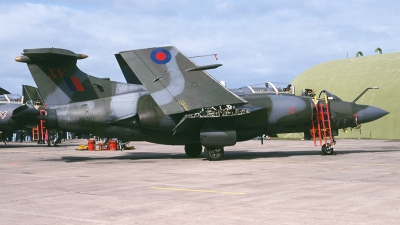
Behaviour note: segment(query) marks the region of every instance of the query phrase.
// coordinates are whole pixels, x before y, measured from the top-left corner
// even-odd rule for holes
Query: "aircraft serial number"
[[[79,122],[82,123],[94,122],[94,117],[79,117]]]

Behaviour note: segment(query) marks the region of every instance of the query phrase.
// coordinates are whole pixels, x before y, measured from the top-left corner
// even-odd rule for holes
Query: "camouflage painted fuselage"
[[[242,89],[229,90],[202,69],[213,68],[214,65],[199,67],[173,46],[143,49],[120,52],[116,57],[125,76],[131,78],[134,84],[120,83],[91,76],[81,71],[76,65],[77,60],[87,58],[85,54],[77,54],[68,50],[52,48],[34,49],[25,49],[22,57],[17,57],[15,61],[27,63],[29,69],[47,106],[46,127],[82,133],[90,133],[98,136],[113,137],[128,141],[146,141],[163,144],[180,145],[196,144],[198,146],[213,147],[230,146],[239,141],[244,141],[263,134],[298,132],[309,132],[315,108],[314,101],[309,97],[295,96],[286,90],[277,88],[269,82],[264,83],[262,87],[246,87]],[[386,115],[386,111],[370,106],[364,106],[338,100],[330,100],[332,130],[348,127],[354,127],[358,123],[368,122]],[[358,122],[354,119],[357,114]]]
[[[224,116],[204,118],[193,118],[189,125],[178,131],[173,131],[186,114],[164,115],[147,91],[141,91],[102,99],[73,103],[48,109],[48,118],[45,125],[71,131],[85,133],[90,133],[97,136],[114,137],[127,141],[146,141],[163,144],[182,145],[201,142],[201,133],[205,124],[209,124],[215,131],[235,131],[236,141],[245,141],[263,134],[282,133],[307,132],[310,128],[314,105],[313,101],[309,98],[291,95],[261,94],[253,94],[242,96],[249,103],[235,108],[249,110],[246,114],[234,116]],[[342,101],[337,102],[331,100],[332,130],[356,126],[353,114],[357,113],[370,107]]]

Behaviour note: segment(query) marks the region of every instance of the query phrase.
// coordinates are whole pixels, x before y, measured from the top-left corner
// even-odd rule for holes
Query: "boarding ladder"
[[[313,110],[312,124],[311,125],[310,133],[313,138],[314,142],[314,145],[317,146],[317,139],[319,140],[320,146],[322,146],[324,141],[324,144],[326,147],[329,142],[329,146],[334,146],[334,140],[332,135],[331,120],[330,114],[329,103],[327,96],[325,94],[324,101],[325,102],[320,102],[315,96],[313,100],[314,105]]]
[[[38,141],[38,144],[44,144],[46,140],[47,142],[48,136],[48,132],[45,126],[45,122],[44,120],[40,120],[39,124],[34,128],[32,130],[32,134],[33,140]],[[47,114],[46,110],[41,109],[40,111],[39,109],[40,116],[42,116],[47,115]]]

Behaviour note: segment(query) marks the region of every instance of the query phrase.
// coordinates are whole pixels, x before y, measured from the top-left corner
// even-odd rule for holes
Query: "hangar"
[[[300,94],[301,90],[308,88],[314,89],[315,93],[319,95],[320,91],[326,90],[336,95],[346,101],[352,101],[362,92],[367,88],[372,87],[379,87],[379,90],[369,90],[356,102],[359,104],[366,104],[378,107],[390,112],[388,115],[378,120],[366,124],[362,124],[361,133],[355,129],[351,129],[346,132],[342,130],[339,133],[339,138],[395,139],[400,139],[400,133],[398,130],[400,126],[400,52],[383,54],[379,47],[375,51],[381,53],[370,56],[362,56],[362,52],[358,52],[354,58],[335,60],[322,63],[310,68],[299,75],[291,82],[296,88],[296,94]]]

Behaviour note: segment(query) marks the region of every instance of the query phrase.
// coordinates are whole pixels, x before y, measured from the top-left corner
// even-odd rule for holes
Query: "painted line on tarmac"
[[[0,212],[8,214],[13,214],[29,216],[39,217],[43,217],[55,219],[60,219],[64,220],[69,221],[89,222],[99,224],[106,223],[107,221],[96,220],[92,219],[81,218],[65,216],[61,216],[49,213],[43,213],[27,212],[20,210],[14,210],[4,209],[0,209]]]
[[[265,162],[284,163],[303,164],[310,164],[329,165],[347,165],[356,167],[367,166],[382,166],[386,167],[389,166],[396,167],[400,167],[400,164],[388,164],[370,163],[348,163],[330,162],[322,162],[304,161],[293,161],[287,160],[283,161],[273,160],[259,159],[255,159],[251,161],[254,162]],[[242,159],[237,159],[240,160]]]
[[[246,193],[240,192],[229,192],[213,190],[209,190],[195,189],[179,188],[175,188],[159,187],[150,187],[151,189],[162,190],[178,191],[191,192],[211,193],[219,194],[234,195],[246,195]]]
[[[376,174],[378,173],[370,172],[365,172],[351,171],[346,171],[340,170],[342,171],[337,171],[341,173],[345,173],[360,174]]]

